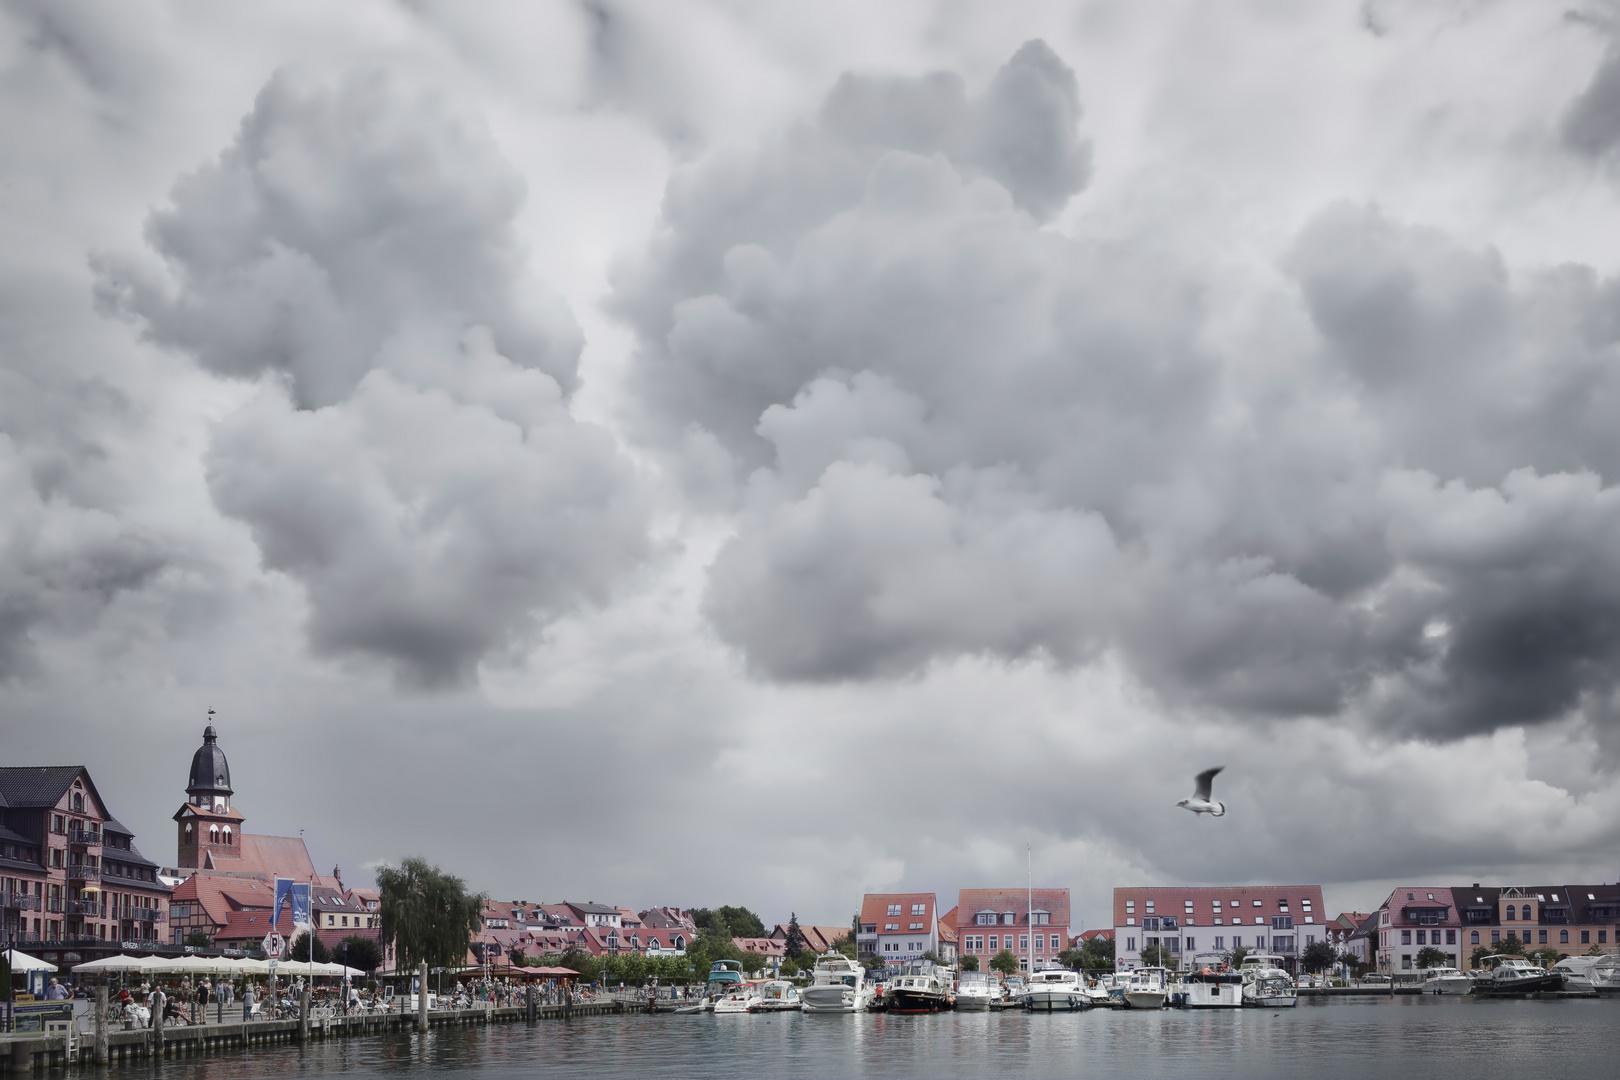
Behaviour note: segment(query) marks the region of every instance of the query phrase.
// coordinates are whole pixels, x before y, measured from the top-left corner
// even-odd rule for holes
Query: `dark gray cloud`
[[[638,330],[643,399],[677,455],[718,440],[741,479],[737,533],[712,564],[707,610],[719,633],[765,678],[820,681],[896,676],[965,654],[1076,664],[1117,649],[1163,700],[1250,717],[1367,715],[1402,730],[1445,736],[1557,719],[1607,691],[1619,607],[1609,589],[1580,586],[1610,575],[1605,545],[1560,542],[1569,512],[1588,501],[1578,536],[1593,536],[1620,465],[1614,285],[1580,265],[1512,274],[1500,256],[1354,204],[1329,205],[1304,225],[1283,262],[1277,309],[1244,347],[1264,350],[1260,363],[1219,338],[1213,297],[1253,271],[1181,253],[1170,237],[1067,238],[1039,226],[1086,177],[1073,78],[1043,44],[1022,48],[975,102],[954,76],[840,80],[817,116],[750,151],[717,153],[671,180],[662,229],[644,260],[625,269],[616,302]],[[1415,543],[1446,517],[1448,485],[1514,506],[1528,537],[1518,557],[1479,571],[1460,547]],[[1017,158],[1017,173],[988,164],[972,131],[1069,133],[1065,151]],[[1522,497],[1527,490],[1575,484],[1565,503]],[[976,108],[999,117],[979,128]]]
[[[1560,135],[1565,146],[1581,154],[1592,157],[1603,157],[1620,145],[1620,52],[1611,47],[1583,92],[1569,104],[1561,122]]]
[[[290,574],[306,588],[311,645],[321,654],[381,657],[409,683],[435,685],[469,680],[479,662],[526,641],[557,615],[605,598],[646,553],[646,509],[635,474],[606,430],[577,422],[567,407],[581,341],[566,304],[528,279],[513,228],[524,187],[483,130],[435,95],[410,90],[388,72],[372,68],[331,85],[285,70],[264,87],[235,142],[219,159],[178,182],[171,207],[152,214],[146,236],[165,264],[161,274],[124,255],[99,258],[98,298],[104,308],[135,318],[151,341],[190,353],[207,370],[238,378],[271,377],[258,399],[219,424],[207,461],[209,490],[221,511],[248,524],[268,567]]]

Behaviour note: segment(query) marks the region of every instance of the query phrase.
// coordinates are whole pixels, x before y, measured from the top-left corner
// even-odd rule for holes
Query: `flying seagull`
[[[1197,775],[1195,793],[1192,797],[1179,801],[1177,805],[1196,814],[1209,814],[1216,817],[1224,816],[1226,809],[1224,803],[1212,800],[1212,785],[1214,777],[1223,770],[1224,766],[1209,769]]]

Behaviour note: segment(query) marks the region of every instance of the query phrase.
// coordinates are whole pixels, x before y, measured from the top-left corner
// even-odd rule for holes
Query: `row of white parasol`
[[[122,954],[76,965],[75,973],[113,973],[134,972],[156,974],[246,974],[269,975],[270,961],[247,958],[205,957],[191,955],[175,958],[156,956],[135,957]],[[365,975],[363,971],[335,963],[311,963],[296,961],[279,962],[277,973],[284,976],[319,976],[336,977]]]

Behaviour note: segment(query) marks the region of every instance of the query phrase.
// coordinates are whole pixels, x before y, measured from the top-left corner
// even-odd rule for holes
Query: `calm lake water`
[[[594,1078],[671,1077],[994,1077],[1266,1078],[1411,1077],[1438,1080],[1533,1076],[1572,1080],[1620,1078],[1620,999],[1478,1002],[1462,998],[1382,997],[1309,1002],[1291,1010],[1121,1012],[1104,1010],[1075,1014],[948,1013],[931,1016],[626,1016],[467,1027],[429,1034],[339,1041],[166,1063],[160,1074],[174,1080],[282,1080],[293,1076],[358,1080],[447,1073],[491,1080],[539,1075]]]

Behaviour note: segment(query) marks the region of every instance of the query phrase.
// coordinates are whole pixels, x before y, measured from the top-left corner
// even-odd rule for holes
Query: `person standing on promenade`
[[[250,982],[245,984],[242,1000],[242,1019],[245,1024],[251,1020],[255,994],[253,984]]]

